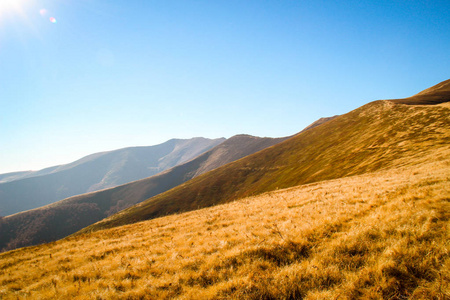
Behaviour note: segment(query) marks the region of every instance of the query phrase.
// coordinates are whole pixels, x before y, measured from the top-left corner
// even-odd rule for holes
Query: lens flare
[[[57,23],[57,21],[54,17],[50,17],[49,19],[51,23]]]
[[[40,9],[39,13],[40,13],[41,16],[45,16],[46,15],[48,11],[45,9]]]

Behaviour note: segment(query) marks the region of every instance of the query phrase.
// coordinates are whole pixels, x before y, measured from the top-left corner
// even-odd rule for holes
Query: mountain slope
[[[222,205],[125,226],[70,237],[53,243],[11,251],[0,255],[0,299],[245,299],[447,299],[450,294],[450,254],[449,250],[450,230],[450,191],[449,182],[450,148],[443,151],[439,146],[425,155],[412,156],[407,162],[408,166],[300,186],[271,192]]]
[[[75,195],[107,188],[148,177],[191,159],[219,144],[226,139],[216,139],[195,138],[187,140],[174,139],[155,146],[126,148],[107,152],[92,154],[70,164],[52,167],[36,172],[24,173],[21,179],[0,184],[0,215],[8,215],[38,207]]]
[[[244,197],[278,189],[308,183],[366,173],[405,164],[410,160],[421,157],[437,147],[448,147],[450,138],[450,113],[449,106],[444,104],[431,106],[404,105],[391,101],[375,101],[299,134],[277,145],[197,177],[167,192],[158,195],[84,229],[81,233],[128,224],[169,214],[187,211],[228,202]]]
[[[230,138],[217,146],[194,159],[157,175],[110,189],[72,197],[41,208],[15,214],[2,219],[2,233],[0,237],[0,250],[6,250],[57,240],[73,233],[106,217],[155,195],[166,191],[188,180],[213,169],[278,143],[287,138],[262,138],[246,135],[239,135]]]
[[[20,179],[26,178],[26,176],[34,172],[32,171],[23,171],[19,172],[15,172],[0,174],[0,183],[3,183],[12,181]]]

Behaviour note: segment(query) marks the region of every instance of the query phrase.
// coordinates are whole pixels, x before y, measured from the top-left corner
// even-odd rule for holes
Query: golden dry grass
[[[423,156],[419,164],[362,175],[327,181],[267,193],[218,206],[68,238],[54,243],[12,251],[0,255],[0,299],[231,299],[450,299],[450,147],[445,147],[431,155]]]

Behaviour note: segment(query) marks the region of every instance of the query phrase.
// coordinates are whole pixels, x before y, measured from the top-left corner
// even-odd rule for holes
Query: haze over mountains
[[[53,241],[71,234],[106,217],[160,193],[164,192],[195,177],[221,166],[278,143],[287,138],[263,138],[246,135],[238,135],[228,139],[190,161],[148,178],[126,184],[113,188],[76,196],[39,208],[12,215],[0,220],[0,228],[2,232],[0,236],[0,250],[26,246]]]
[[[134,147],[92,154],[67,165],[56,166],[33,172],[19,172],[0,175],[0,215],[4,216],[46,205],[71,196],[99,190],[120,185],[129,182],[148,177],[190,160],[224,141],[224,138],[217,139],[193,138],[191,139],[173,139],[159,145],[144,147]]]

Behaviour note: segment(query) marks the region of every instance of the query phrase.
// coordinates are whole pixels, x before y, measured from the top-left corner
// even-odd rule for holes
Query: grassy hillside
[[[0,215],[4,216],[46,205],[65,198],[76,195],[120,185],[129,182],[148,177],[190,160],[224,141],[225,139],[192,138],[187,140],[173,139],[155,146],[126,148],[113,151],[92,154],[70,164],[48,168],[40,171],[21,174],[27,178],[18,179],[8,182],[0,183]]]
[[[288,140],[199,176],[175,188],[115,215],[63,240],[43,245],[20,249],[0,254],[0,299],[50,298],[110,299],[450,299],[450,101],[434,105],[407,105],[392,101],[376,101],[302,132]],[[433,95],[437,88],[421,94]],[[4,232],[4,223],[0,222],[0,232]],[[139,192],[139,188],[127,192]],[[184,210],[193,211],[176,214]]]
[[[228,202],[240,198],[278,189],[309,183],[366,173],[402,165],[407,165],[440,147],[448,147],[450,136],[450,111],[448,103],[429,106],[421,106],[397,104],[390,101],[375,101],[299,134],[281,143],[252,155],[214,170],[187,182],[173,189],[158,195],[84,229],[84,232],[128,224],[169,214],[192,210]]]
[[[73,197],[36,209],[9,216],[0,221],[2,228],[0,236],[0,250],[7,250],[53,241],[67,236],[104,218],[153,196],[166,191],[188,180],[222,165],[263,149],[285,140],[285,138],[262,138],[246,135],[238,135],[231,138],[192,160],[186,163],[154,176],[114,188]]]
[[[405,158],[401,167],[276,191],[209,208],[76,236],[48,244],[0,254],[0,299],[247,299],[448,299],[450,295],[450,150],[447,142],[446,147],[438,145],[435,149]]]

